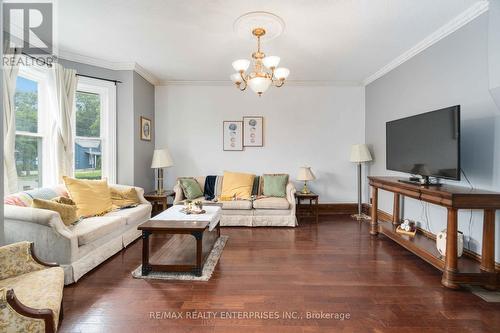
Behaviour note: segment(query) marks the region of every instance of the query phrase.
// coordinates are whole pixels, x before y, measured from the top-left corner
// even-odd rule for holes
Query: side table
[[[154,216],[164,211],[169,207],[168,202],[168,197],[170,197],[174,198],[175,196],[175,192],[170,190],[166,190],[163,194],[157,194],[156,191],[144,194],[144,198],[152,204],[152,216]]]
[[[296,211],[299,222],[304,218],[311,217],[315,218],[316,223],[318,223],[319,217],[319,204],[318,200],[320,195],[310,192],[312,193],[305,194],[300,192],[295,192],[295,196],[297,200],[297,211]],[[302,201],[306,201],[309,200],[309,205],[302,205]],[[313,204],[314,201],[314,206]]]

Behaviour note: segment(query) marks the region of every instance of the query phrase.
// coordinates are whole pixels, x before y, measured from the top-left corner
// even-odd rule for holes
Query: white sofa
[[[236,226],[259,227],[274,226],[293,227],[297,226],[295,193],[296,189],[292,182],[289,182],[286,187],[286,198],[278,198],[270,197],[251,200],[219,201],[222,205],[222,214],[220,224],[222,226]],[[178,180],[174,188],[175,195],[174,204],[183,204],[185,199],[184,194]],[[203,191],[205,182],[206,177],[193,177],[199,184]],[[203,197],[194,199],[194,201],[210,202]],[[215,191],[220,194],[220,188]]]
[[[151,218],[151,204],[144,197],[144,189],[136,187],[137,192],[141,203],[136,207],[113,211],[103,216],[87,218],[69,227],[63,223],[58,213],[48,210],[4,204],[4,224],[6,243],[12,243],[22,241],[34,242],[35,250],[38,256],[43,260],[49,262],[56,262],[64,269],[65,277],[65,284],[70,284],[76,282],[85,274],[128,245],[140,236],[141,232],[136,229],[139,224]],[[109,185],[113,187],[122,189],[130,187],[122,185]]]

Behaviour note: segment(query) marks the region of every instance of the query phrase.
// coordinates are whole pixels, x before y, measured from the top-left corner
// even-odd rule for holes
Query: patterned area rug
[[[490,291],[482,288],[478,286],[466,286],[466,290],[467,289],[475,295],[487,302],[500,303],[500,292],[498,291]]]
[[[162,272],[151,272],[146,276],[142,276],[142,264],[138,267],[131,273],[134,278],[148,279],[167,280],[175,280],[198,281],[208,281],[211,277],[216,266],[222,253],[224,247],[229,237],[222,235],[215,243],[213,248],[206,261],[202,272],[202,276],[197,276],[193,274],[189,273],[178,273],[174,272],[170,273]]]

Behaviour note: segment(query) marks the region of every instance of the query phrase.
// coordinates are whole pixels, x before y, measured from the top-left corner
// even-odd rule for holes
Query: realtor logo
[[[53,3],[3,3],[4,41],[3,49],[6,54],[13,54],[16,49],[25,54],[32,55],[51,55],[53,50]]]

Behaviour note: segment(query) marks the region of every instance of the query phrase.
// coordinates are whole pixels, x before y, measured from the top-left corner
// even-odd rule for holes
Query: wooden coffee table
[[[148,221],[138,226],[138,230],[142,231],[143,250],[142,253],[142,275],[145,276],[153,271],[168,272],[189,272],[198,276],[202,276],[203,266],[215,243],[220,236],[220,223],[221,207],[217,205],[203,206],[206,213],[197,215],[193,214],[189,215],[179,212],[184,206],[177,205],[171,207]],[[149,238],[151,234],[168,234],[173,235],[150,259],[150,246]]]

